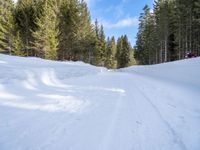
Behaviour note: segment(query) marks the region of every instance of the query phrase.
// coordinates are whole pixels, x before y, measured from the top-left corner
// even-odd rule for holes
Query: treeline
[[[153,11],[147,6],[144,7],[144,12],[141,14],[140,19],[139,30],[137,35],[136,50],[135,56],[139,61],[140,64],[154,64],[171,61],[183,59],[187,53],[192,53],[198,56],[200,55],[200,0],[156,0],[154,3]]]
[[[133,49],[130,44],[126,35],[121,37],[116,41],[114,37],[109,37],[106,39],[104,32],[103,26],[96,21],[94,25],[92,24],[86,2],[82,0],[18,0],[17,4],[13,4],[13,0],[0,0],[0,52],[20,56],[32,56],[54,60],[68,60],[77,61],[79,60],[99,66],[104,66],[110,68],[120,68],[135,64]]]

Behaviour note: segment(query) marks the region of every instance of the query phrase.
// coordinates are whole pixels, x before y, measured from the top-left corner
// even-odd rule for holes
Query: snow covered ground
[[[110,71],[103,68],[99,68],[79,62],[58,62],[48,61],[36,58],[24,58],[0,55],[0,150],[200,150],[200,58],[180,61],[158,65],[149,66],[131,67],[115,71]]]

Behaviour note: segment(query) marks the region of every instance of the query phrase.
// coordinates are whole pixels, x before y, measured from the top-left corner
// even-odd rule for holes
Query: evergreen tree
[[[78,0],[63,0],[60,7],[59,27],[59,48],[58,53],[59,59],[64,60],[75,60],[75,56],[77,52],[76,46],[77,47],[78,33],[80,12],[79,11],[79,5]]]
[[[122,50],[120,57],[120,62],[119,60],[120,64],[118,65],[120,68],[127,67],[129,65],[130,59],[130,49],[131,51],[130,45],[128,41],[128,39],[126,35],[122,38],[122,48],[121,52]]]
[[[86,62],[90,62],[93,55],[92,49],[94,49],[94,39],[95,35],[93,30],[93,26],[92,26],[89,12],[87,6],[86,2],[83,0],[81,0],[79,3],[79,11],[80,13],[77,24],[78,24],[78,29],[76,42],[77,46],[76,48],[77,50],[76,57],[75,55],[76,60],[81,60]]]
[[[136,62],[134,58],[134,55],[133,50],[129,41],[128,42],[128,38],[125,34],[125,36],[120,37],[117,42],[117,55],[116,53],[117,61],[117,67],[120,68],[128,67],[128,66],[136,64]]]
[[[200,56],[200,1],[195,1],[194,4],[194,10],[193,19],[194,17],[193,24],[193,39],[192,37],[193,41],[193,45],[192,48],[194,52],[194,54],[195,52],[197,56]]]
[[[12,0],[8,0],[4,1],[1,0],[0,3],[0,52],[9,53],[10,55],[13,50],[13,43],[12,45],[14,38],[14,25],[13,14],[14,6]]]
[[[15,20],[17,27],[18,31],[19,29],[20,36],[22,39],[23,50],[26,54],[28,56],[35,56],[35,51],[30,47],[33,40],[32,32],[36,30],[37,26],[35,23],[37,22],[36,20],[40,14],[41,14],[40,9],[37,9],[38,3],[42,3],[41,2],[40,0],[18,0],[18,1],[15,8]]]
[[[144,13],[141,14],[139,21],[140,21],[138,34],[137,35],[136,48],[136,58],[139,60],[140,64],[150,64],[151,60],[152,46],[155,50],[156,46],[153,47],[153,44],[155,37],[153,37],[154,33],[155,33],[154,28],[155,30],[154,21],[154,17],[150,12],[150,8],[146,5],[143,9]]]
[[[103,25],[101,25],[99,34],[100,44],[100,53],[99,51],[100,55],[101,63],[104,67],[105,64],[106,56],[105,57],[106,53],[105,55],[106,49],[105,34],[104,32]]]
[[[35,23],[37,26],[37,30],[33,31],[32,34],[33,38],[32,47],[35,51],[36,56],[47,59],[56,59],[57,57],[57,49],[58,43],[57,36],[58,32],[57,30],[57,26],[56,13],[54,8],[53,10],[54,5],[53,4],[54,0],[43,0],[39,8],[40,8],[42,13],[41,14],[39,17],[38,16]]]
[[[106,59],[105,66],[108,68],[116,68],[117,63],[116,60],[116,45],[114,35],[110,40],[108,37],[106,44]]]
[[[13,55],[20,56],[25,56],[25,54],[23,50],[22,40],[18,31],[15,31],[14,37],[12,42],[13,48],[13,50],[11,54]]]
[[[95,30],[95,44],[94,51],[94,55],[92,63],[95,64],[99,64],[100,60],[99,52],[100,46],[99,31],[99,26],[98,21],[96,18],[94,30]]]
[[[95,42],[95,48],[94,52],[95,50],[94,59],[95,59],[94,64],[100,66],[104,66],[105,64],[105,55],[106,47],[105,36],[104,32],[103,27],[101,24],[100,28],[97,20],[95,22],[95,35],[96,33]]]
[[[121,61],[120,63],[121,60],[121,55],[123,46],[122,43],[123,37],[119,37],[117,41],[117,48],[116,52],[117,50],[116,54],[117,64],[117,68],[121,67],[120,66]]]

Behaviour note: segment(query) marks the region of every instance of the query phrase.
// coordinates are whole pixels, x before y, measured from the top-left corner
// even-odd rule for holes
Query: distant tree
[[[119,66],[121,59],[121,55],[123,47],[122,43],[123,37],[122,36],[118,38],[117,43],[116,53],[117,65],[118,69],[119,67]]]
[[[128,42],[128,38],[125,34],[124,36],[122,36],[118,39],[117,46],[117,55],[116,53],[117,61],[117,67],[120,68],[128,67],[128,66],[136,64],[136,62],[134,58],[134,55],[133,50],[129,41]]]
[[[122,48],[121,52],[122,50],[120,57],[120,61],[118,62],[120,62],[118,66],[121,68],[126,67],[129,65],[130,59],[130,51],[131,47],[130,49],[130,44],[129,44],[127,36],[125,35],[122,39]]]
[[[108,68],[116,68],[117,63],[116,60],[116,45],[114,35],[113,38],[112,36],[110,40],[109,37],[106,42],[106,59],[105,66]]]

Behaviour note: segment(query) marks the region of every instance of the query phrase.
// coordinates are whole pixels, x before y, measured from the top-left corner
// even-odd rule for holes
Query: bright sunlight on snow
[[[191,59],[158,65],[130,67],[128,68],[114,71],[96,67],[80,62],[63,62],[49,61],[36,58],[27,58],[8,56],[0,54],[0,69],[1,67],[0,79],[0,150],[200,150],[200,90],[200,58]]]

